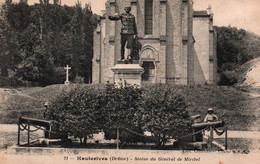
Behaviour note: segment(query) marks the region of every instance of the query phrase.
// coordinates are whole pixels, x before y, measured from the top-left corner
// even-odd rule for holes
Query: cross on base
[[[66,81],[64,82],[67,86],[70,82],[69,81],[69,70],[72,68],[67,65],[67,66],[63,68],[66,70]]]

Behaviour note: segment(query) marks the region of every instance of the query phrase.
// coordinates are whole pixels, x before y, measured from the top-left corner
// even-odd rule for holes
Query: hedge
[[[129,86],[116,88],[112,85],[108,85],[104,88],[93,85],[87,85],[83,87],[79,85],[74,86],[71,90],[64,92],[54,100],[52,101],[48,111],[49,119],[55,120],[59,131],[81,138],[85,138],[90,137],[94,134],[103,131],[106,139],[116,139],[116,129],[120,129],[120,138],[121,142],[136,142],[140,141],[145,142],[143,135],[145,131],[151,132],[154,137],[157,138],[157,146],[164,145],[168,138],[175,138],[190,131],[190,118],[187,109],[186,111],[187,106],[182,95],[182,91],[163,84],[148,86],[149,87],[140,88],[133,86]],[[139,133],[140,135],[130,133],[129,130]]]

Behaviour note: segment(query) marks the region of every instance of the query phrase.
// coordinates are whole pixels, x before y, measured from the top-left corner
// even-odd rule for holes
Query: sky
[[[256,34],[260,35],[260,0],[193,0],[194,2],[194,9],[197,10],[203,10],[207,9],[209,5],[210,5],[214,14],[214,25],[221,26],[231,26],[244,29],[255,33]],[[93,12],[99,14],[102,12],[100,11],[105,9],[105,4],[106,0],[79,0],[81,3],[83,5],[90,2],[92,7]],[[70,5],[74,5],[77,1],[78,0],[61,0],[62,4]],[[40,1],[38,0],[28,0],[28,3],[31,4],[37,3]],[[0,0],[0,3],[2,3],[6,0]],[[20,0],[13,0],[13,2],[17,2]],[[49,1],[52,2],[52,0]]]

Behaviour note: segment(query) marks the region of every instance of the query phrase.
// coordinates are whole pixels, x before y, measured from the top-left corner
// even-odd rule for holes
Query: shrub
[[[219,83],[221,85],[226,85],[230,86],[236,84],[238,82],[239,78],[238,74],[234,71],[225,71],[220,74],[220,79],[221,79]]]
[[[105,109],[107,116],[104,132],[105,132],[105,139],[116,139],[116,133],[117,127],[120,131],[120,138],[121,142],[127,141],[128,142],[132,142],[143,141],[143,137],[139,137],[138,135],[131,133],[125,129],[131,130],[143,134],[141,127],[141,115],[142,93],[142,89],[132,86],[121,87],[117,88],[111,85],[108,85],[106,91],[102,97],[103,99],[102,103],[104,104],[103,108]]]
[[[123,143],[135,143],[140,141],[145,142],[144,131],[148,131],[152,133],[152,137],[157,139],[157,147],[165,144],[168,138],[175,138],[183,135],[190,131],[190,122],[189,115],[186,109],[187,107],[183,97],[183,92],[181,89],[177,89],[170,85],[160,85],[152,85],[144,90],[135,86],[115,87],[112,85],[107,85],[105,90],[94,87],[94,85],[77,86],[68,91],[65,91],[52,102],[48,114],[51,119],[55,120],[59,131],[82,138],[86,138],[92,136],[92,134],[99,132],[103,130],[105,133],[105,139],[116,139],[117,135],[117,128],[120,132],[120,141]]]
[[[24,83],[22,81],[15,77],[0,77],[0,87],[17,87],[24,86]]]
[[[84,77],[82,77],[78,75],[76,75],[75,79],[73,81],[74,84],[84,84]]]
[[[88,85],[82,86],[76,85],[70,91],[65,91],[52,102],[50,106],[47,114],[51,120],[55,120],[57,127],[58,131],[64,132],[65,134],[69,134],[80,138],[84,138],[84,143],[86,143],[87,137],[90,137],[95,133],[99,132],[101,129],[102,121],[104,120],[100,106],[103,103],[100,103],[99,92],[100,90],[93,85]]]
[[[144,101],[143,108],[143,122],[147,131],[151,132],[153,136],[157,137],[157,146],[164,145],[167,141],[168,138],[176,138],[185,134],[190,131],[190,125],[191,121],[187,110],[186,111],[187,106],[185,102],[182,90],[172,87],[174,86],[162,84],[157,85],[152,85],[145,90],[143,97]]]

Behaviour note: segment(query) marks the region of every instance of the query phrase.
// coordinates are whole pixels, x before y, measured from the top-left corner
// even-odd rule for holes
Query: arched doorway
[[[144,73],[142,75],[142,82],[145,83],[155,83],[156,81],[156,62],[158,59],[158,55],[153,47],[149,46],[145,46],[142,51],[140,56],[141,64],[142,68],[144,68]]]
[[[144,73],[142,75],[142,81],[145,82],[153,82],[155,75],[155,67],[154,62],[150,61],[143,61],[142,67],[144,68]]]

